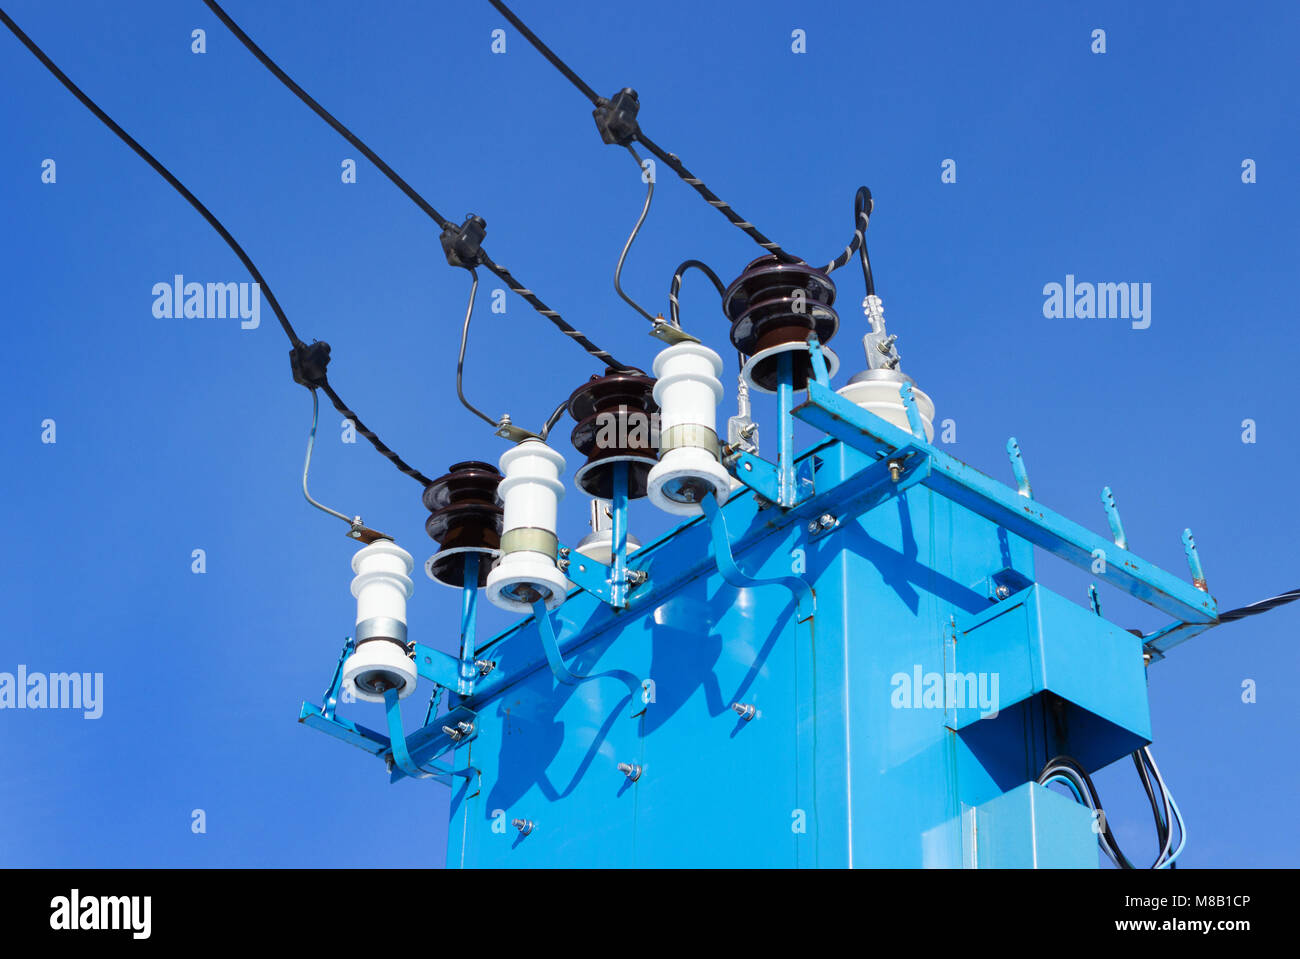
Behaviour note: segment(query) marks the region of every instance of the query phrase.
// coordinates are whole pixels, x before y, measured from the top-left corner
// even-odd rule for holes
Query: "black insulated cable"
[[[844,251],[821,271],[828,274],[847,264],[855,253],[859,253],[867,295],[875,295],[874,281],[865,239],[865,234],[874,205],[870,190],[865,186],[860,186],[854,195],[854,211],[855,231],[852,239]]]
[[[443,230],[456,229],[456,225],[444,217],[424,198],[345,125],[326,110],[300,86],[242,30],[215,0],[204,0],[205,4],[248,50],[288,89],[360,152]],[[551,309],[534,293],[517,280],[507,269],[493,262],[485,250],[480,250],[479,263],[500,278],[515,293],[523,298],[534,310],[554,324],[567,336],[604,365],[622,369],[628,368],[564,320],[559,313]]]
[[[215,215],[171,172],[81,90],[9,16],[4,10],[0,8],[0,19],[15,37],[24,44],[43,66],[97,118],[125,143],[186,200],[224,240],[256,282],[292,345],[291,360],[295,380],[310,389],[323,388],[339,411],[352,420],[358,430],[378,451],[389,459],[404,473],[427,485],[429,480],[407,464],[372,432],[365,427],[327,382],[324,370],[329,358],[329,345],[317,342],[306,344],[297,334],[266,281],[249,256]]]
[[[266,281],[249,256],[219,220],[191,191],[145,148],[120,126],[71,80],[9,16],[0,8],[0,20],[28,49],[54,77],[106,126],[144,160],[193,207],[224,240],[259,286],[261,293],[271,307],[290,342],[296,347],[305,345],[296,333]]]
[[[355,412],[348,407],[327,381],[321,384],[321,388],[339,413],[351,421],[357,431],[382,455],[389,459],[401,472],[427,487],[432,481],[431,479],[405,462],[400,456],[381,441],[377,435],[366,426]]]
[[[511,11],[509,7],[499,0],[488,0],[527,40],[536,49],[594,105],[599,106],[602,98],[589,86],[557,55]]]
[[[705,275],[712,283],[719,295],[720,299],[725,296],[726,288],[714,270],[702,261],[695,259],[688,259],[680,264],[674,272],[670,286],[669,296],[670,310],[670,319],[672,326],[680,329],[680,312],[679,295],[685,273],[691,269],[696,269]]]
[[[1218,618],[1220,623],[1236,621],[1274,609],[1300,599],[1300,587],[1255,603],[1219,614]]]
[[[1263,600],[1235,609],[1220,613],[1215,624],[1210,625],[1219,625],[1240,620],[1269,611],[1296,601],[1300,599],[1300,587]],[[1145,635],[1139,630],[1129,630],[1140,636]],[[1178,625],[1188,626],[1195,625],[1184,621]]]
[[[796,262],[798,258],[787,253],[715,194],[683,164],[680,158],[656,145],[639,127],[635,119],[638,106],[636,92],[628,87],[609,99],[601,97],[588,85],[556,54],[539,39],[502,0],[489,0],[493,7],[523,35],[533,47],[573,84],[596,108],[593,112],[604,142],[626,146],[634,139],[642,143],[647,149],[724,216],[768,252],[783,260]]]

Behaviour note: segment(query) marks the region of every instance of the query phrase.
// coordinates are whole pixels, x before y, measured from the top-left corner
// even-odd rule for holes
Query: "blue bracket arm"
[[[729,459],[732,465],[732,473],[740,482],[771,503],[781,503],[781,488],[780,471],[776,465],[752,453],[744,451],[736,451]]]
[[[415,764],[410,755],[403,727],[397,690],[390,688],[384,692],[384,700],[392,753],[395,764],[409,777],[423,779],[433,778],[433,771],[424,771]]]
[[[477,736],[476,714],[462,707],[437,721],[436,726],[427,726],[408,739],[403,728],[398,691],[391,689],[384,692],[384,702],[389,733],[391,782],[395,782],[402,778],[427,779],[449,784],[453,777],[470,778],[475,773],[472,768],[454,770],[434,763],[432,769],[426,769],[423,764],[449,750],[466,744]]]
[[[644,571],[625,567],[621,574],[616,574],[615,568],[604,564],[578,553],[570,547],[561,545],[559,552],[561,559],[561,571],[579,588],[595,596],[605,603],[616,608],[625,608],[628,604],[630,593],[650,582]],[[615,588],[618,581],[615,575],[621,575],[623,582],[622,591]]]
[[[736,588],[749,588],[768,585],[781,585],[793,594],[798,608],[797,621],[802,622],[811,619],[815,611],[815,594],[807,582],[801,578],[793,575],[770,578],[753,578],[740,569],[731,550],[730,539],[723,514],[715,497],[710,492],[700,503],[709,523],[717,567],[724,580]]]
[[[415,666],[420,677],[445,688],[457,690],[460,678],[460,660],[449,654],[419,643],[412,643]]]
[[[639,679],[627,671],[617,670],[585,675],[574,673],[564,661],[551,617],[544,600],[538,600],[534,605],[534,617],[548,664],[556,680],[564,685],[574,686],[587,681],[607,677],[620,679],[631,692],[633,717],[644,711],[644,704],[641,700],[642,685]]]
[[[343,668],[347,658],[355,650],[354,638],[348,637],[345,642],[336,666],[331,683],[325,694],[320,712],[326,719],[333,719],[341,689]]]

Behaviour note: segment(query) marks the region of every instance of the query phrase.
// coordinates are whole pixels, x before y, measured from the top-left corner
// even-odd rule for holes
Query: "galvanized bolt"
[[[468,735],[474,729],[471,723],[461,721],[456,723],[455,727],[443,725],[441,730],[448,735],[448,737],[454,741],[458,741]]]
[[[617,767],[618,771],[624,773],[630,782],[636,782],[640,778],[642,771],[642,766],[635,764],[623,763],[619,763]]]
[[[756,707],[751,704],[740,703],[732,703],[731,707],[743,721],[750,721],[755,717],[757,712]]]
[[[898,459],[889,460],[888,467],[892,481],[896,483],[900,480],[903,461]]]
[[[475,660],[474,665],[478,668],[480,677],[485,677],[495,669],[496,665],[496,661],[486,660]]]
[[[523,837],[530,834],[536,826],[532,820],[516,818],[511,821],[511,825],[515,827]]]
[[[632,585],[639,585],[647,581],[649,577],[648,571],[643,570],[628,570],[628,582]]]
[[[998,585],[995,590],[996,596],[1000,599],[1007,599],[1011,593],[1010,588],[1006,585]]]
[[[835,516],[829,513],[824,513],[819,518],[818,522],[821,529],[828,530],[834,527],[836,523],[836,519]]]

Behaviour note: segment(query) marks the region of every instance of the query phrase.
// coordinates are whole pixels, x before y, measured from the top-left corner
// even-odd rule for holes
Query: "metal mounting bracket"
[[[556,680],[563,685],[574,686],[586,681],[603,678],[616,678],[623,682],[631,692],[633,717],[644,711],[645,705],[641,700],[642,685],[638,678],[622,670],[617,670],[585,675],[574,673],[564,661],[551,617],[543,599],[534,603],[534,616],[548,664]]]
[[[770,585],[782,585],[792,593],[797,603],[797,616],[799,623],[811,619],[815,611],[815,594],[806,581],[794,575],[769,578],[756,578],[750,576],[740,569],[733,555],[724,516],[715,497],[710,493],[700,502],[709,523],[717,567],[724,580],[734,587],[747,588]]]

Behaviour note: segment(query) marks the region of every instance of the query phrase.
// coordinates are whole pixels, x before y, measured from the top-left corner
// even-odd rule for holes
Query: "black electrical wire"
[[[1085,785],[1092,800],[1095,809],[1102,810],[1103,807],[1093,781],[1083,766],[1071,756],[1061,754],[1049,760],[1044,766],[1036,780],[1040,780],[1055,766],[1066,766],[1076,773]],[[1103,812],[1101,823],[1102,834],[1117,856],[1122,868],[1134,868],[1131,862],[1123,853],[1110,828],[1109,824]]]
[[[669,294],[671,323],[675,327],[680,328],[679,314],[680,309],[678,297],[685,273],[690,269],[695,269],[703,273],[712,283],[721,298],[725,295],[725,287],[714,270],[702,261],[695,259],[688,259],[678,266],[673,275]]]
[[[0,20],[29,50],[53,76],[97,118],[125,143],[186,200],[224,240],[256,282],[296,352],[308,347],[297,334],[263,276],[246,252],[214,214],[171,172],[80,89],[10,17],[0,8]],[[358,432],[404,473],[427,485],[431,480],[405,462],[364,425],[354,411],[350,410],[322,375],[319,384],[339,411],[353,421]]]
[[[1139,749],[1131,754],[1131,758],[1135,766],[1151,807],[1156,827],[1158,846],[1161,852],[1159,857],[1163,858],[1169,841],[1171,826],[1165,817],[1164,810],[1161,803],[1155,795],[1155,790],[1146,766],[1145,754]]]
[[[1300,587],[1263,600],[1235,609],[1220,613],[1216,623],[1208,625],[1217,625],[1240,620],[1269,611],[1296,601],[1300,599]],[[1204,625],[1190,623],[1183,621],[1177,626]]]
[[[262,275],[246,252],[210,210],[146,149],[108,115],[65,74],[44,52],[1,8],[0,18],[11,32],[17,37],[54,77],[106,126],[144,160],[180,194],[198,212],[229,246],[256,282],[293,346],[305,345],[296,333]]]
[[[784,261],[796,262],[800,259],[788,253],[735,211],[731,206],[716,195],[684,165],[678,156],[663,149],[655,143],[638,128],[636,138],[655,156],[664,163],[684,182],[693,188],[697,193],[766,251]],[[490,0],[495,6],[499,0]]]
[[[862,185],[855,193],[854,202],[854,219],[855,225],[854,236],[843,252],[822,270],[828,274],[847,264],[855,252],[859,253],[867,295],[875,295],[874,281],[864,234],[868,227],[870,214],[873,210],[873,199],[869,189]]]
[[[731,206],[716,195],[681,162],[680,158],[655,144],[638,126],[633,136],[709,203],[768,252],[785,261],[795,261],[799,259],[789,254],[736,212]],[[596,107],[601,107],[606,102],[589,86],[556,54],[539,39],[502,0],[489,0],[496,10],[503,16],[562,74]]]
[[[1219,614],[1218,618],[1220,623],[1235,621],[1265,612],[1300,599],[1300,587],[1255,603]]]
[[[215,0],[203,0],[207,6],[249,51],[288,89],[360,152],[441,228],[446,229],[451,223],[345,125],[331,114],[290,77],[238,25]],[[506,268],[493,262],[485,250],[480,250],[480,263],[501,279],[515,294],[520,296],[535,310],[550,321],[589,354],[606,366],[618,369],[629,369],[564,320],[559,313],[551,309],[534,293],[517,280]]]
[[[540,53],[563,75],[595,106],[599,106],[602,98],[589,86],[556,54],[534,33],[500,0],[488,0],[529,42]]]
[[[1152,809],[1157,835],[1159,851],[1153,868],[1158,867],[1167,855],[1172,825],[1166,817],[1168,798],[1163,788],[1159,789],[1160,799],[1156,794],[1157,790],[1152,781],[1154,770],[1148,771],[1149,756],[1145,750],[1136,750],[1131,756]],[[1046,763],[1036,779],[1040,783],[1059,769],[1066,768],[1075,773],[1084,784],[1092,800],[1092,807],[1099,810],[1103,808],[1093,781],[1082,765],[1070,756],[1062,754],[1055,757]],[[1113,851],[1121,868],[1136,868],[1121,850],[1103,814],[1102,823],[1102,835]],[[1175,868],[1177,863],[1171,863],[1170,867]]]
[[[321,383],[320,387],[338,411],[352,422],[356,431],[369,441],[375,449],[388,459],[402,472],[426,487],[433,483],[431,479],[409,465],[396,453],[383,443],[375,433],[366,427],[355,412],[349,408],[326,380]]]
[[[205,0],[207,6],[251,53],[280,81],[382,172],[410,199],[441,227],[445,228],[450,222],[361,140],[314,99],[278,66],[229,16],[217,3]]]

